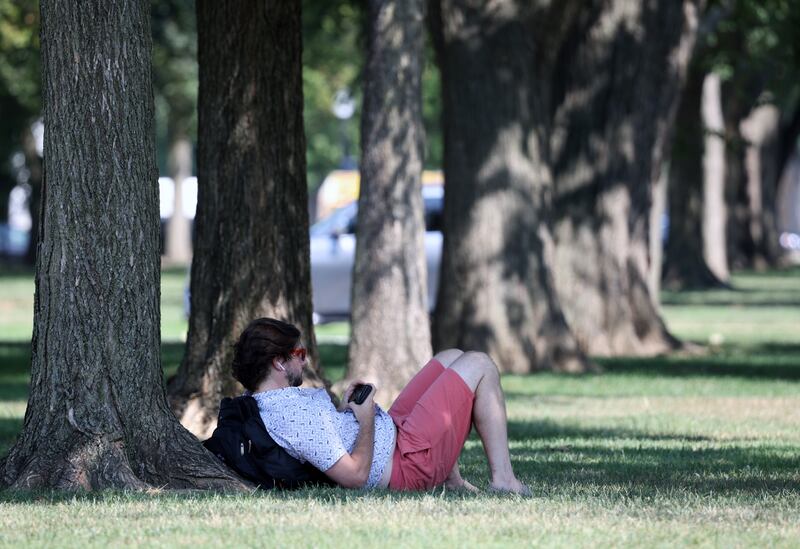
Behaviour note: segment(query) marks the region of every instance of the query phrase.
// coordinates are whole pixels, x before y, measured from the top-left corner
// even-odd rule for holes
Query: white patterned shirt
[[[324,473],[337,462],[344,454],[353,452],[359,431],[359,423],[350,409],[340,412],[336,409],[324,389],[289,387],[251,394],[257,401],[261,417],[270,436],[293,457],[304,462],[308,462]],[[393,456],[396,432],[393,421],[385,411],[376,405],[373,461],[365,488],[371,488],[378,485],[386,465]]]

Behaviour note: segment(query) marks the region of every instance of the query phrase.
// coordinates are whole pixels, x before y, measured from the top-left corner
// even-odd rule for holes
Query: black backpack
[[[292,489],[309,485],[335,485],[332,481],[321,472],[309,464],[301,462],[290,455],[274,441],[267,431],[260,416],[257,403],[253,397],[244,395],[234,398],[224,398],[220,404],[218,424],[211,437],[203,442],[204,446],[243,478],[254,483],[263,489]]]

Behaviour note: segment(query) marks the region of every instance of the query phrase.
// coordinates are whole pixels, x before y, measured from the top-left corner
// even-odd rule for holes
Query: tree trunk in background
[[[796,233],[800,233],[800,154],[796,153],[787,159],[782,176],[782,183],[779,187],[779,193],[777,202],[779,210],[778,214],[782,230]],[[796,251],[791,252],[795,259],[800,259],[800,253]]]
[[[171,266],[179,266],[190,265],[192,254],[191,231],[190,220],[184,215],[183,192],[183,181],[192,175],[192,145],[186,134],[179,134],[173,138],[170,148],[168,160],[170,175],[174,183],[174,207],[172,216],[167,225],[167,230],[164,263]]]
[[[800,137],[800,99],[781,127],[780,144],[778,159],[778,165],[776,171],[779,175],[776,193],[776,212],[778,228],[782,231],[800,232],[800,202],[798,198],[800,194],[800,184],[798,180],[800,162],[798,154],[798,137]],[[795,251],[794,256],[799,256]]]
[[[782,115],[774,105],[764,102],[770,98],[769,90],[765,90],[762,75],[745,72],[743,76],[736,75],[723,85],[723,109],[727,137],[726,194],[729,217],[727,228],[729,262],[732,268],[762,269],[779,265],[782,259],[782,251],[778,244],[777,207],[778,187],[789,156],[796,147],[800,128],[800,113],[796,103]]]
[[[798,152],[798,138],[800,138],[800,98],[798,98],[792,109],[788,109],[782,113],[782,119],[779,138],[779,150],[777,156],[777,163],[776,172],[778,175],[778,182],[777,187],[780,187],[793,156]]]
[[[361,132],[361,181],[352,298],[352,332],[348,353],[347,379],[359,379],[374,382],[379,389],[377,399],[389,405],[403,387],[432,354],[427,301],[427,276],[424,242],[425,229],[421,191],[424,132],[421,109],[421,81],[423,58],[425,0],[369,0],[369,38]]]
[[[669,168],[669,188],[668,193],[670,221],[664,272],[664,284],[671,289],[690,288],[694,289],[720,287],[725,285],[710,269],[705,260],[703,231],[706,221],[705,183],[706,153],[705,144],[708,139],[704,125],[705,73],[695,68],[691,73],[676,117],[674,137]],[[724,155],[724,147],[720,152]],[[720,187],[720,193],[725,189]]]
[[[649,244],[650,266],[648,286],[652,303],[659,310],[661,305],[660,301],[661,283],[664,260],[663,220],[667,210],[667,196],[669,171],[663,164],[661,171],[653,186],[653,201],[650,212],[649,225]]]
[[[167,406],[160,360],[159,313],[158,195],[153,125],[154,115],[150,65],[151,46],[148,2],[109,0],[87,2],[43,0],[41,4],[46,173],[37,262],[31,389],[22,433],[5,461],[0,464],[0,484],[20,489],[92,489],[244,487],[177,422]]]
[[[708,267],[717,279],[727,285],[730,280],[730,273],[728,264],[726,236],[727,212],[725,196],[726,172],[726,157],[725,126],[722,108],[720,77],[714,73],[707,73],[703,82],[701,111],[704,128],[703,180],[703,203],[702,224],[703,256]]]
[[[778,174],[780,113],[774,105],[765,104],[754,108],[748,116],[740,123],[740,132],[746,143],[745,154],[746,191],[748,210],[748,222],[746,226],[747,239],[751,244],[748,266],[760,270],[778,265],[781,254],[777,224],[777,186],[780,174]]]
[[[656,180],[683,84],[697,29],[698,1],[643,3],[618,0],[585,4],[560,51],[555,76],[556,104],[551,159],[556,187],[556,283],[567,320],[579,340],[593,354],[651,354],[675,348],[679,344],[668,332],[649,293],[648,221],[651,204],[651,182]]]
[[[322,386],[312,320],[306,176],[302,104],[300,3],[248,3],[202,0],[197,5],[199,79],[198,170],[198,201],[191,283],[191,312],[186,353],[178,373],[169,386],[172,407],[185,426],[202,438],[214,428],[220,399],[239,390],[230,373],[233,345],[250,320],[268,315],[297,325],[311,357],[307,383]]]
[[[740,133],[740,124],[747,115],[758,94],[749,90],[747,94],[738,92],[738,88],[743,86],[734,86],[729,82],[722,84],[723,110],[726,142],[725,157],[725,197],[727,213],[726,240],[728,262],[731,270],[746,268],[753,248],[752,242],[748,241],[748,213],[746,185],[747,180],[744,160],[746,145]]]
[[[583,371],[590,365],[565,321],[556,292],[551,269],[553,249],[550,221],[552,182],[547,153],[549,91],[544,82],[553,63],[560,32],[580,4],[576,2],[543,7],[546,2],[499,1],[490,4],[443,0],[432,19],[442,75],[443,95],[444,161],[446,188],[443,221],[444,245],[434,325],[434,347],[438,350],[451,347],[488,352],[503,371],[524,372],[539,370]]]

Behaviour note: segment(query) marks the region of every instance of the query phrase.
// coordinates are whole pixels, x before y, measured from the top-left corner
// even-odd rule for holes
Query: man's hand
[[[362,384],[367,384],[372,385],[373,389],[372,394],[371,392],[370,397],[374,397],[375,392],[376,394],[376,389],[374,385],[362,380],[356,380],[351,382],[345,391],[340,402],[340,404],[337,410],[340,412],[344,412],[348,408],[349,400],[356,386]]]
[[[372,389],[362,404],[356,404],[356,401],[347,402],[346,407],[352,410],[359,424],[369,423],[373,423],[375,414],[374,397],[376,390],[373,384]],[[352,385],[346,393],[346,401],[349,401],[350,394],[352,393]]]
[[[342,397],[340,406],[339,407],[339,411],[341,412],[347,409],[349,407],[347,405],[350,397],[356,385],[366,383],[360,380],[355,381],[351,382],[345,391]]]

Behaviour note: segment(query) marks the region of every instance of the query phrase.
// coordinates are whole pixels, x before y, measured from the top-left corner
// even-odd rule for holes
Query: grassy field
[[[779,273],[737,275],[733,291],[664,293],[664,313],[671,329],[682,338],[713,346],[700,356],[600,360],[606,373],[581,376],[552,375],[505,376],[512,455],[517,474],[532,486],[534,497],[525,499],[435,491],[421,494],[365,493],[333,489],[245,495],[202,495],[106,493],[84,495],[0,493],[0,545],[63,546],[150,545],[290,545],[324,547],[387,545],[420,546],[567,546],[800,546],[800,303],[800,270]],[[25,274],[0,279],[0,455],[5,454],[21,426],[27,395],[31,300],[32,282]],[[180,359],[185,325],[179,301],[185,273],[167,272],[163,281],[163,356],[166,369],[174,368]],[[332,379],[342,376],[347,324],[325,326],[320,332],[322,358]],[[472,436],[460,458],[464,476],[483,488],[489,479],[478,440]]]

